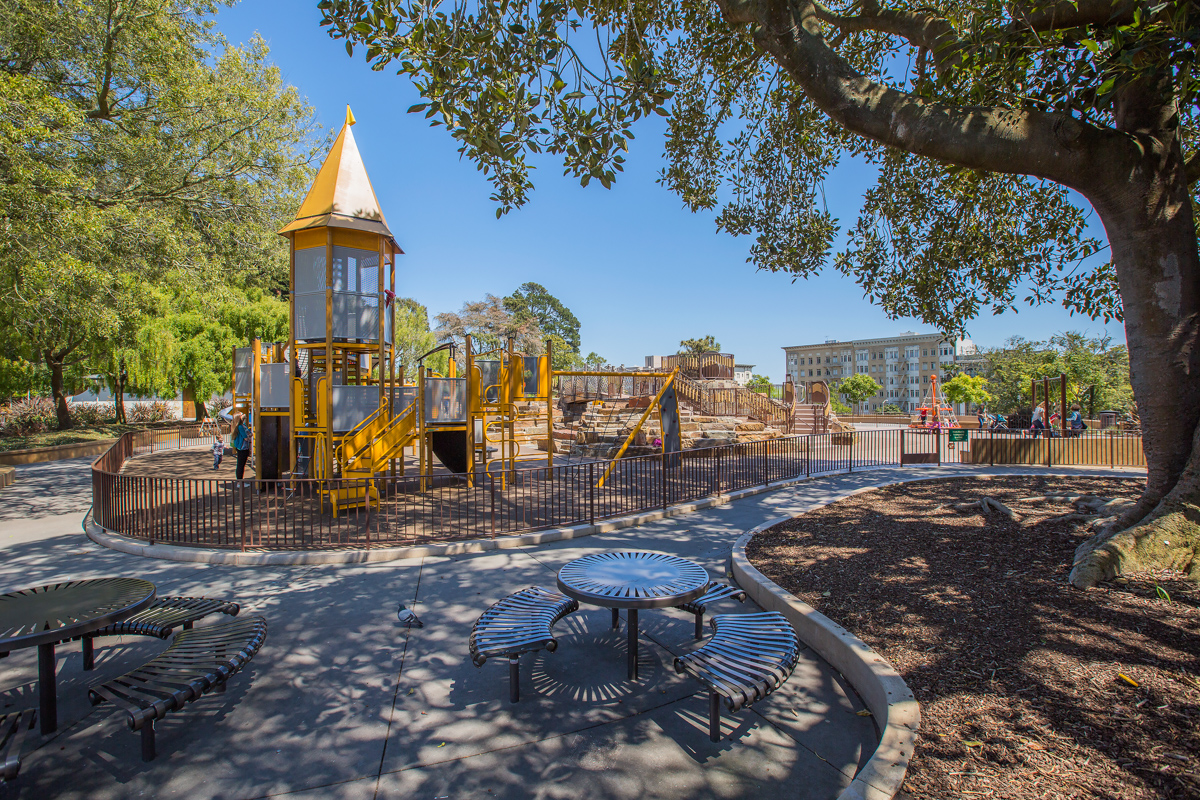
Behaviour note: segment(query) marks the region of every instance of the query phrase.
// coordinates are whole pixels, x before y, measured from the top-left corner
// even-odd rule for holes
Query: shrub
[[[44,432],[57,426],[57,419],[53,400],[48,397],[34,396],[28,398],[18,399],[11,404],[3,419],[2,433],[6,436],[20,436]]]
[[[128,421],[132,423],[145,423],[178,419],[173,408],[167,401],[152,401],[127,404],[126,411]]]
[[[89,403],[87,404],[75,404],[70,406],[71,418],[76,425],[85,426],[96,426],[111,423],[115,418],[115,406],[111,403]]]
[[[225,409],[232,405],[232,400],[223,396],[214,398],[206,403],[205,407],[209,414],[215,416]]]

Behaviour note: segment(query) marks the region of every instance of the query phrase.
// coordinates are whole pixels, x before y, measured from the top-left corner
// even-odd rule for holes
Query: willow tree
[[[1200,42],[1200,6],[1191,0],[1065,0],[1061,2],[818,0],[580,0],[571,4],[547,0],[323,0],[324,23],[350,50],[361,44],[375,69],[395,68],[414,82],[425,101],[412,108],[444,127],[491,179],[499,215],[525,202],[531,189],[529,157],[540,153],[560,158],[571,175],[608,186],[620,172],[637,120],[654,113],[668,118],[662,181],[692,209],[714,209],[719,230],[753,237],[749,258],[757,267],[807,276],[829,265],[854,278],[890,315],[915,315],[953,334],[981,312],[1052,300],[1094,318],[1124,320],[1149,469],[1146,491],[1110,536],[1082,550],[1072,578],[1080,586],[1137,563],[1170,563],[1200,577],[1200,266],[1192,202],[1200,168],[1196,152],[1197,46]],[[822,182],[847,153],[873,164],[879,173],[841,252],[832,252],[839,225],[822,204]],[[1085,235],[1089,203],[1104,226],[1108,246]]]
[[[212,0],[7,0],[0,15],[0,238],[0,319],[20,356],[46,364],[61,429],[71,427],[64,375],[86,360],[98,357],[120,378],[120,351],[139,346],[136,336],[145,322],[162,315],[147,299],[157,290],[177,294],[202,286],[214,304],[229,296],[226,286],[286,289],[287,245],[275,232],[292,213],[311,175],[310,163],[317,145],[311,109],[270,63],[265,43],[257,37],[244,47],[230,46],[214,29]]]

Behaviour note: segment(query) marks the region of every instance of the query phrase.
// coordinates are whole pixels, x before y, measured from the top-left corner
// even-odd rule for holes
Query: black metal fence
[[[1070,438],[1033,438],[1021,432],[965,431],[961,433],[892,429],[787,437],[618,460],[603,486],[598,485],[608,462],[588,461],[489,473],[480,470],[471,481],[451,475],[377,477],[369,480],[230,480],[159,477],[122,473],[123,462],[134,455],[211,444],[196,428],[128,433],[93,464],[94,521],[112,532],[151,542],[247,550],[308,549],[415,545],[495,537],[609,519],[784,480],[891,465],[960,463],[1110,466],[1145,466],[1140,438],[1097,433]],[[329,493],[373,498],[334,515]]]
[[[122,465],[131,456],[166,450],[203,446],[212,441],[194,429],[128,433],[93,464],[94,519],[112,532],[152,542],[240,549],[297,549],[392,546],[486,538],[608,519],[783,480],[900,463],[901,439],[898,430],[781,438],[619,460],[603,486],[597,486],[608,463],[595,461],[476,474],[472,481],[449,475],[379,477],[367,480],[237,480],[163,477],[122,473]],[[329,492],[360,497],[369,492],[373,500],[333,514]]]

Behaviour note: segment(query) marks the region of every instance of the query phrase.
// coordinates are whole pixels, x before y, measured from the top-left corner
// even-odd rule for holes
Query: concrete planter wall
[[[749,563],[744,549],[755,533],[789,519],[785,517],[769,521],[743,534],[733,548],[730,567],[733,579],[762,609],[782,613],[791,623],[800,639],[840,672],[861,697],[880,727],[881,739],[873,755],[838,800],[891,800],[900,792],[915,743],[920,721],[919,705],[900,674],[884,659],[859,638],[778,586]]]

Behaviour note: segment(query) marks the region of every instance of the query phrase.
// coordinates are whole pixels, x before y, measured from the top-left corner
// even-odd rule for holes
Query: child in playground
[[[1081,414],[1081,407],[1077,404],[1071,405],[1071,412],[1068,418],[1068,423],[1071,431],[1073,431],[1075,436],[1079,436],[1087,426],[1083,421]]]
[[[222,460],[224,449],[224,444],[221,436],[219,433],[214,439],[212,450],[213,458],[213,470],[217,470],[219,467]]]

